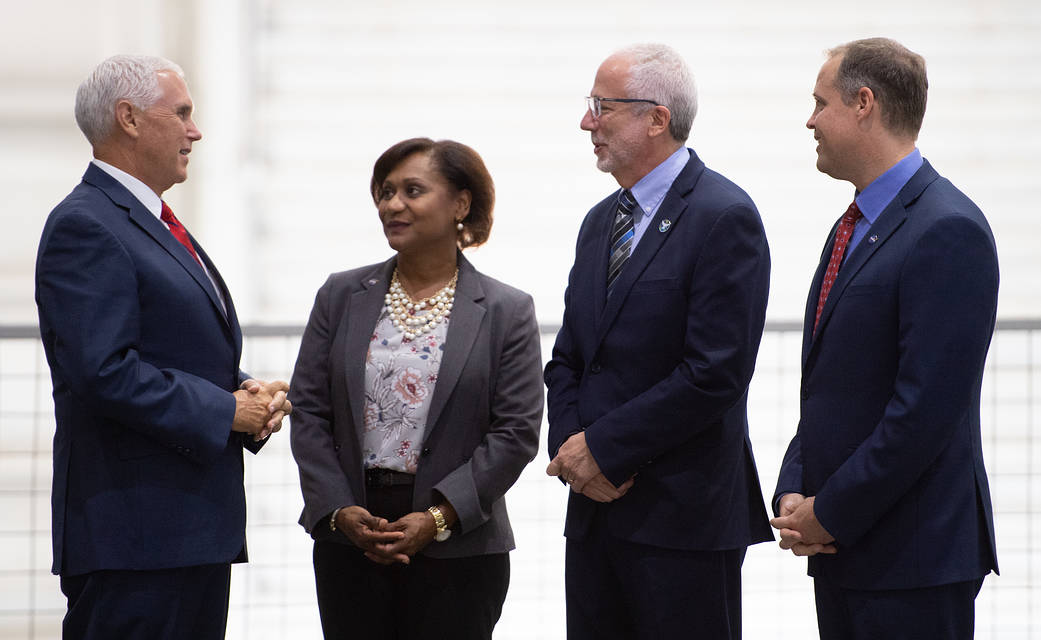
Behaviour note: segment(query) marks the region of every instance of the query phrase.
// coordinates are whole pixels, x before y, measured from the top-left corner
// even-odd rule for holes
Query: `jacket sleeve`
[[[300,522],[308,532],[312,532],[317,523],[335,509],[358,504],[339,461],[335,444],[331,384],[331,345],[333,338],[332,328],[338,326],[340,318],[331,318],[330,292],[333,283],[331,277],[318,293],[303,335],[290,386],[290,399],[293,404],[290,438],[292,451],[298,467],[305,508]]]
[[[497,369],[491,373],[494,381],[490,406],[490,422],[486,435],[466,462],[451,472],[434,486],[452,505],[457,512],[463,533],[470,531],[487,521],[492,516],[492,505],[502,498],[537,452],[543,408],[543,395],[541,375],[541,349],[538,325],[530,296],[515,298],[515,304],[501,310],[504,319],[510,319]]]
[[[580,377],[585,368],[585,363],[574,335],[575,330],[572,310],[572,296],[576,267],[572,267],[564,297],[565,307],[562,324],[555,340],[550,361],[545,368],[544,381],[547,389],[548,453],[551,460],[556,456],[561,445],[571,436],[583,430],[578,417],[577,402]],[[592,213],[587,216],[578,235],[576,250],[576,264],[583,241],[582,237],[586,232]]]
[[[139,288],[145,285],[137,280],[133,258],[119,238],[93,217],[73,210],[59,213],[49,223],[40,246],[37,263],[36,296],[45,341],[53,345],[51,357],[56,384],[67,384],[73,394],[96,414],[112,420],[203,464],[216,459],[227,445],[235,411],[235,399],[231,393],[208,380],[181,370],[154,366],[142,354]]]

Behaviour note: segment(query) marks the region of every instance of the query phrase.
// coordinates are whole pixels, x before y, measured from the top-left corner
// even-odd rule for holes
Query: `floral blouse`
[[[445,319],[431,332],[410,340],[394,327],[386,310],[380,316],[370,340],[370,347],[366,358],[364,428],[361,444],[365,469],[374,467],[415,474],[423,443],[430,401],[437,381],[449,320]]]

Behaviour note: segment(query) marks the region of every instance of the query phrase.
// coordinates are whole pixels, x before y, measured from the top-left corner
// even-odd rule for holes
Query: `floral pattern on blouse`
[[[433,332],[408,340],[391,322],[385,309],[380,316],[370,340],[370,346],[366,359],[364,425],[362,440],[363,461],[366,468],[376,467],[415,474],[425,434],[430,401],[437,381],[447,332],[448,318],[438,324]]]

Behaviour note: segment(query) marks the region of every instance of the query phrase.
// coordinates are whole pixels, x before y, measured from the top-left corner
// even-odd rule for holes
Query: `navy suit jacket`
[[[227,316],[207,275],[166,227],[116,180],[91,163],[81,182],[50,214],[43,230],[36,266],[36,295],[42,339],[52,376],[56,423],[52,499],[53,572],[68,576],[106,569],[147,570],[245,560],[245,509],[242,448],[259,449],[252,439],[230,430],[235,410],[233,392],[247,376],[240,371],[241,335],[231,298],[213,263],[196,243],[196,249],[220,287]]]
[[[624,497],[605,506],[610,534],[622,539],[671,549],[711,550],[735,549],[772,538],[749,440],[746,412],[747,391],[763,329],[769,282],[769,250],[760,217],[747,193],[709,168],[690,150],[690,160],[669,189],[653,221],[620,274],[610,298],[605,295],[609,236],[616,208],[616,193],[593,207],[583,221],[565,299],[564,319],[544,376],[548,387],[549,451],[551,459],[567,437],[584,430],[588,446],[605,476],[617,486],[636,474],[635,484]],[[578,540],[588,532],[597,503],[580,494],[571,493],[564,535]]]
[[[801,412],[798,430],[784,458],[774,499],[789,491],[815,497],[815,512],[822,525],[837,539],[838,554],[810,557],[809,573],[850,589],[894,589],[924,587],[976,579],[997,568],[991,502],[981,449],[980,394],[985,359],[994,326],[998,284],[998,265],[993,237],[982,212],[926,161],[879,217],[842,266],[823,309],[816,335],[811,332],[823,274],[830,256],[835,229],[830,234],[807,300],[802,361]]]

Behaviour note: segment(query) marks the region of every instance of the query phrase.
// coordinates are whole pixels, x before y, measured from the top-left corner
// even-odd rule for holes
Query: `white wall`
[[[245,321],[303,323],[316,290],[329,272],[383,259],[389,255],[366,190],[373,161],[388,145],[409,136],[451,137],[472,145],[483,155],[498,185],[497,219],[491,242],[469,255],[479,267],[534,294],[542,321],[558,322],[576,228],[588,207],[616,187],[611,177],[595,170],[589,139],[577,126],[596,66],[613,48],[635,41],[666,41],[686,55],[700,84],[701,108],[691,143],[708,164],[741,184],[758,203],[770,236],[774,263],[770,318],[797,319],[828,227],[848,205],[853,189],[815,171],[812,135],[803,127],[823,49],[849,39],[878,34],[893,36],[927,57],[932,95],[919,146],[934,165],[980,204],[997,234],[1003,278],[999,313],[1004,317],[1038,316],[1041,310],[1034,279],[1041,270],[1041,221],[1032,204],[1041,200],[1041,75],[1041,4],[1027,0],[877,2],[869,11],[810,2],[644,2],[538,0],[501,6],[479,1],[370,3],[326,0],[225,0],[186,2],[151,0],[134,4],[54,0],[32,3],[5,1],[0,34],[0,208],[10,241],[0,258],[0,321],[33,322],[31,268],[45,213],[76,183],[90,152],[72,123],[71,104],[76,84],[100,58],[119,51],[148,51],[173,57],[187,68],[204,138],[194,149],[189,181],[166,195],[219,264]]]

